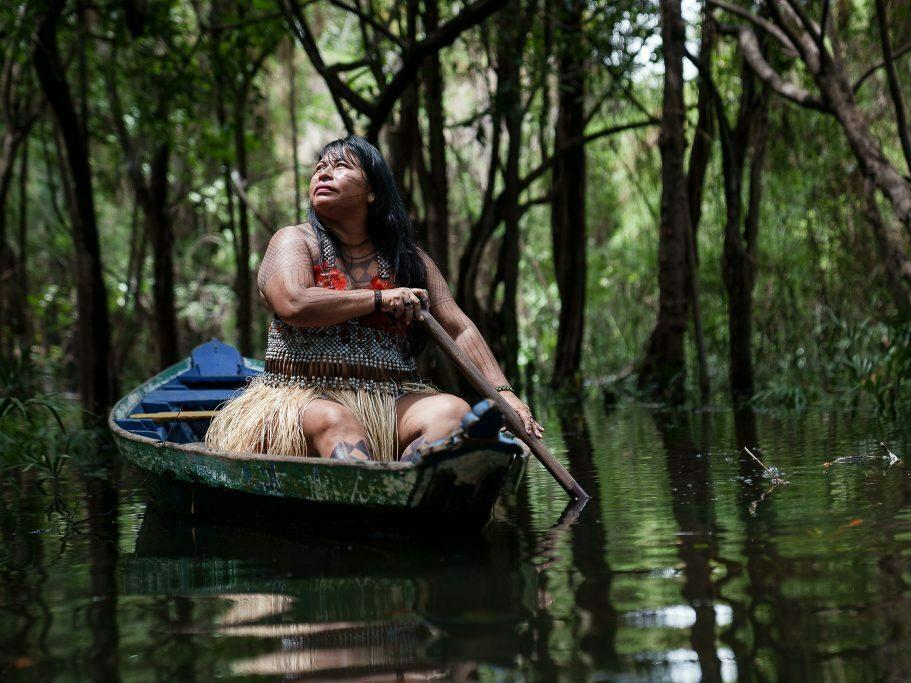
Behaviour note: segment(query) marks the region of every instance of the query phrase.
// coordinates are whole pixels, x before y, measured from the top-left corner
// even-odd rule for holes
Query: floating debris
[[[864,454],[860,455],[839,457],[832,461],[825,462],[822,466],[827,469],[831,466],[837,464],[858,464],[880,462],[885,462],[886,468],[889,468],[902,460],[888,448],[883,442],[879,442],[880,449],[882,450],[882,454]]]
[[[744,451],[756,462],[763,468],[763,476],[772,483],[773,487],[786,486],[790,483],[784,478],[783,473],[779,468],[770,468],[765,465],[748,447],[744,446]]]
[[[770,468],[765,465],[748,447],[744,446],[744,450],[763,470],[763,477],[771,482],[771,487],[758,498],[750,503],[749,510],[750,515],[755,515],[759,504],[763,501],[774,491],[780,487],[788,486],[790,482],[784,478],[784,473],[779,469],[774,467]]]

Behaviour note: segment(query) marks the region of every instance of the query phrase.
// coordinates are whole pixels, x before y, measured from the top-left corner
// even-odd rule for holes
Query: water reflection
[[[130,595],[168,595],[204,604],[203,615],[184,632],[216,634],[235,639],[256,639],[254,656],[230,658],[228,665],[231,674],[290,675],[297,677],[372,678],[438,675],[461,676],[476,670],[479,663],[513,665],[510,653],[523,650],[519,636],[533,608],[535,572],[522,571],[515,534],[495,533],[493,539],[457,539],[435,545],[406,545],[398,541],[342,541],[196,522],[150,506],[144,515],[134,554],[123,559],[123,591]]]
[[[911,680],[911,480],[908,467],[862,458],[824,469],[822,463],[875,450],[881,440],[902,457],[911,452],[911,434],[905,424],[886,424],[858,414],[662,413],[621,407],[606,417],[593,406],[566,405],[547,422],[549,445],[594,497],[582,508],[564,508],[564,494],[540,467],[533,466],[518,494],[484,535],[471,540],[444,538],[435,543],[335,539],[196,521],[162,512],[134,493],[141,475],[89,477],[72,468],[64,480],[43,482],[34,470],[0,479],[0,676],[4,680],[246,680],[253,677],[323,680],[447,679],[598,680]],[[792,485],[772,491],[760,467],[742,453],[743,445],[783,472]]]
[[[715,522],[709,448],[697,449],[694,444],[689,413],[680,411],[671,413],[655,413],[653,417],[665,450],[672,511],[678,527],[677,552],[683,563],[684,581],[682,595],[694,613],[693,624],[689,626],[691,647],[697,655],[702,682],[714,683],[722,680],[721,663],[716,650],[716,607],[717,591],[713,581],[713,567],[719,563],[716,536],[718,532]]]
[[[607,544],[606,531],[601,519],[602,503],[593,445],[584,407],[578,404],[564,404],[559,412],[559,420],[571,473],[592,497],[582,514],[582,519],[572,527],[571,546],[574,567],[581,576],[574,595],[576,603],[584,613],[583,627],[578,639],[580,648],[591,660],[584,663],[587,674],[592,667],[601,670],[616,671],[618,661],[615,644],[618,624],[618,615],[610,600],[613,574],[607,562]]]
[[[102,476],[84,476],[84,487],[87,515],[85,520],[89,535],[90,577],[91,599],[86,608],[86,618],[91,634],[91,646],[88,671],[91,679],[100,683],[120,681],[118,649],[119,631],[118,627],[116,582],[118,559],[118,535],[117,516],[118,492],[107,473]]]

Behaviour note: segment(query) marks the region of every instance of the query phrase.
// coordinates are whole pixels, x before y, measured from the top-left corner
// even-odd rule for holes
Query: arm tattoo
[[[441,272],[427,253],[420,249],[420,254],[424,260],[427,269],[428,291],[430,298],[430,310],[450,336],[489,381],[495,386],[509,383],[502,371],[493,353],[474,323],[468,318],[455,301]]]

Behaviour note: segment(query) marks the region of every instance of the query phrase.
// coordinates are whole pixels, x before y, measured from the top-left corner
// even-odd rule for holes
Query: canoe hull
[[[479,529],[488,521],[494,504],[503,491],[514,487],[525,465],[525,456],[481,448],[444,454],[418,466],[338,463],[311,458],[290,460],[244,459],[208,453],[199,455],[187,447],[132,443],[117,439],[121,452],[130,463],[146,471],[144,486],[158,505],[173,511],[211,518],[281,526],[319,526],[396,534],[427,533],[441,529],[469,531]]]
[[[182,390],[181,382],[207,350],[205,345],[194,350],[194,356],[170,367],[123,398],[112,410],[109,423],[116,442],[125,459],[145,472],[144,484],[159,506],[181,513],[276,525],[329,526],[381,533],[425,533],[441,529],[464,530],[480,529],[489,519],[494,505],[502,493],[515,489],[526,465],[527,455],[515,440],[496,433],[485,436],[459,437],[435,445],[419,464],[346,461],[263,454],[216,452],[193,440],[206,431],[207,423],[180,424],[185,444],[170,440],[173,431],[131,419],[131,415],[148,410],[186,410],[189,403],[180,397],[191,397],[195,409],[215,408],[206,376],[195,371],[192,389]],[[261,363],[238,356],[238,375],[261,371]],[[221,360],[233,349],[218,344]]]

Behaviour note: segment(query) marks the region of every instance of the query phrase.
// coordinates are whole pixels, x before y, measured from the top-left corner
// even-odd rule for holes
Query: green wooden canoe
[[[503,419],[487,401],[479,403],[463,423],[464,428],[449,439],[435,443],[419,464],[339,461],[317,458],[210,451],[202,442],[210,418],[194,414],[190,420],[179,419],[185,412],[212,411],[236,392],[242,391],[249,378],[262,371],[262,362],[243,357],[232,347],[215,340],[197,347],[189,357],[158,374],[119,400],[109,416],[110,427],[124,459],[145,472],[144,482],[153,499],[162,507],[183,513],[280,525],[323,526],[372,532],[419,533],[445,529],[475,530],[485,525],[500,495],[516,487],[528,459],[518,442],[498,432]],[[178,419],[165,420],[133,417],[153,413],[176,413]]]

